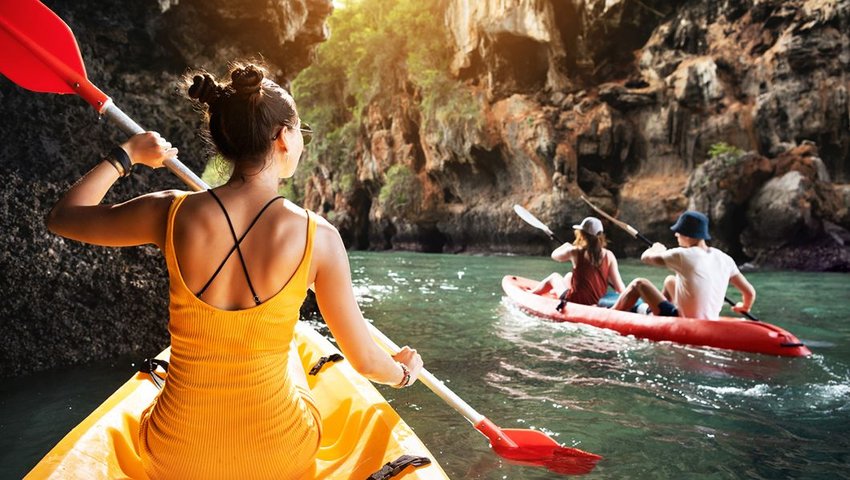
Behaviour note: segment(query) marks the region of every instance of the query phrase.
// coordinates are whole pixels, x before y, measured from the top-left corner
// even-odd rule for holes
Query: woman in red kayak
[[[575,239],[573,243],[566,242],[551,253],[552,259],[559,262],[573,262],[573,270],[563,277],[555,271],[536,286],[531,292],[537,294],[553,291],[560,297],[570,302],[594,306],[606,292],[609,282],[619,294],[625,289],[618,267],[617,259],[613,253],[605,247],[606,241],[601,221],[594,217],[587,217],[578,225],[574,225]]]
[[[308,475],[315,462],[321,436],[321,419],[311,397],[292,337],[307,287],[313,285],[325,320],[347,359],[358,372],[375,382],[401,387],[412,385],[423,365],[419,354],[407,347],[391,358],[373,342],[353,294],[346,250],[336,229],[321,218],[278,196],[279,179],[292,177],[311,131],[301,120],[292,97],[253,64],[232,69],[229,82],[219,85],[209,74],[196,75],[188,94],[207,107],[210,136],[218,152],[233,165],[233,173],[225,185],[203,192],[165,191],[144,195],[114,206],[100,204],[115,180],[130,175],[135,163],[158,169],[178,151],[154,132],[136,134],[77,182],[56,205],[48,217],[48,229],[67,238],[104,246],[156,245],[163,251],[169,272],[171,357],[168,379],[160,395],[144,413],[139,426],[139,455],[149,478],[301,478]]]

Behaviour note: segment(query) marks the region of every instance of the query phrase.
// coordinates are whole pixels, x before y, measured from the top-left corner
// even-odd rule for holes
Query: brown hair
[[[603,232],[595,236],[587,234],[579,229],[575,229],[575,240],[573,243],[574,246],[582,250],[582,252],[586,257],[594,266],[599,267],[602,262],[602,251],[607,245],[607,241]]]
[[[210,138],[218,151],[225,158],[237,166],[243,164],[262,164],[271,149],[273,138],[281,126],[293,128],[297,122],[297,114],[294,101],[289,93],[274,82],[265,78],[265,71],[263,67],[249,63],[232,65],[229,75],[231,80],[228,84],[219,84],[211,74],[204,72],[195,73],[188,89],[189,97],[207,105],[205,117],[208,122]]]

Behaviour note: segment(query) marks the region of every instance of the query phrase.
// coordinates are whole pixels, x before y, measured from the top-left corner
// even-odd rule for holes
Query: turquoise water
[[[399,344],[411,344],[423,355],[427,368],[479,411],[503,428],[535,428],[562,442],[606,457],[587,478],[756,478],[850,479],[850,275],[785,272],[759,272],[746,274],[759,292],[753,313],[798,335],[815,353],[808,359],[792,359],[643,341],[586,326],[544,321],[524,314],[503,298],[499,281],[505,273],[540,278],[558,266],[546,258],[494,257],[354,252],[351,259],[355,289],[366,317]],[[109,365],[40,374],[8,381],[0,390],[0,478],[19,478],[70,429],[134,371],[128,359]],[[508,465],[491,452],[485,438],[420,384],[404,391],[378,387],[433,452],[452,479],[547,479],[555,476],[543,469]],[[645,275],[659,284],[666,271],[627,262],[621,267],[624,279]]]

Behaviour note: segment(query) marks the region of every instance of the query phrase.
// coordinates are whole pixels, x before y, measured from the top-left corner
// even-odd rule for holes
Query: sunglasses
[[[303,143],[305,146],[311,143],[313,135],[313,131],[309,124],[302,121],[300,129],[303,139]],[[276,140],[280,135],[285,127],[286,126],[282,126],[272,138],[272,140]]]

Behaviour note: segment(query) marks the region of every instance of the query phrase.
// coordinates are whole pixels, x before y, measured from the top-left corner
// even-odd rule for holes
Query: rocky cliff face
[[[455,49],[452,72],[471,102],[460,116],[430,119],[423,115],[415,76],[399,68],[397,92],[384,92],[391,100],[368,108],[357,132],[355,188],[338,192],[321,168],[304,186],[306,205],[333,218],[349,245],[358,248],[544,253],[552,247],[546,238],[517,219],[510,207],[521,203],[566,238],[573,223],[591,212],[577,199],[582,192],[653,239],[670,240],[668,226],[685,207],[697,208],[711,214],[717,245],[757,264],[806,269],[849,270],[850,184],[850,38],[850,4],[836,0],[677,0],[446,0],[446,39]],[[105,249],[65,241],[45,231],[42,218],[67,186],[123,136],[77,98],[26,92],[0,77],[0,161],[7,178],[0,192],[0,317],[7,339],[0,353],[0,376],[132,351],[155,353],[166,342],[166,277],[159,254],[151,248]],[[181,148],[181,160],[197,172],[205,165],[204,147],[197,134],[201,121],[175,88],[187,66],[221,72],[229,59],[263,55],[283,83],[309,64],[315,45],[329,36],[325,21],[332,9],[330,0],[145,0],[114,7],[114,2],[53,0],[45,2],[70,24],[80,44],[90,78],[142,125],[158,129]],[[145,191],[180,186],[167,172],[141,172],[115,187],[106,200],[117,201]],[[607,225],[616,252],[636,255],[642,245]],[[730,143],[710,159],[707,151],[720,142]]]
[[[639,1],[451,0],[446,3],[446,31],[455,48],[452,73],[477,100],[477,112],[464,122],[421,121],[413,73],[398,91],[392,108],[370,110],[359,137],[358,170],[362,185],[346,195],[335,191],[318,175],[306,198],[311,207],[338,212],[339,225],[352,244],[361,248],[409,248],[427,251],[502,251],[543,253],[552,245],[516,218],[510,207],[520,202],[567,238],[569,226],[591,212],[577,200],[582,192],[653,239],[672,242],[668,227],[686,207],[707,210],[715,224],[715,244],[759,265],[810,269],[849,270],[847,238],[847,186],[850,181],[850,82],[850,3],[834,0]],[[409,167],[416,182],[417,199],[402,210],[386,208],[376,197],[390,169],[399,164]],[[643,245],[608,227],[615,251],[636,256]],[[820,165],[818,176],[789,174],[788,159]],[[800,259],[797,254],[811,247],[820,253]],[[722,144],[712,161],[708,151]]]
[[[0,76],[0,162],[6,178],[0,191],[0,297],[0,322],[6,337],[0,353],[0,377],[63,364],[133,352],[145,355],[158,352],[167,342],[167,275],[159,253],[153,248],[104,249],[66,241],[47,232],[42,220],[61,193],[124,136],[114,127],[98,120],[94,111],[79,98],[26,92]],[[221,74],[230,60],[263,56],[282,82],[290,80],[309,64],[314,47],[328,36],[325,20],[332,10],[331,0],[277,0],[227,1],[171,0],[126,2],[119,8],[109,1],[55,1],[44,2],[69,24],[79,43],[90,79],[143,126],[158,130],[181,149],[181,160],[198,173],[205,164],[205,148],[198,135],[200,119],[178,89],[178,81],[187,68],[203,68]],[[132,178],[118,183],[106,200],[119,201],[146,191],[183,186],[165,172],[138,171]]]

